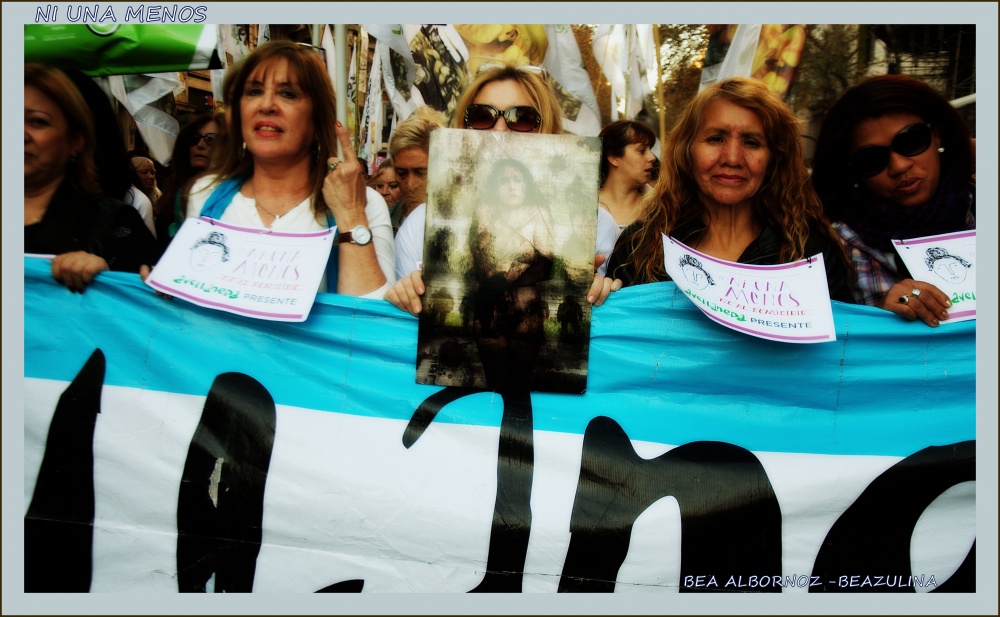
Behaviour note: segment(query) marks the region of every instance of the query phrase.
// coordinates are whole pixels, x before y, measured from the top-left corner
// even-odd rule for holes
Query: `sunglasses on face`
[[[860,149],[851,156],[848,164],[852,171],[859,177],[872,177],[884,171],[888,167],[892,151],[909,158],[925,152],[931,144],[932,138],[931,125],[926,123],[907,126],[897,133],[889,146],[868,146]]]
[[[204,134],[196,133],[192,136],[191,143],[192,147],[197,145],[203,140],[205,141],[206,145],[210,147],[216,139],[217,133],[208,133]]]
[[[471,104],[465,111],[465,127],[477,130],[489,130],[495,125],[499,117],[503,117],[507,125],[511,130],[521,132],[532,132],[540,125],[540,113],[534,107],[526,106],[515,106],[503,111],[498,110],[490,105],[482,104]]]

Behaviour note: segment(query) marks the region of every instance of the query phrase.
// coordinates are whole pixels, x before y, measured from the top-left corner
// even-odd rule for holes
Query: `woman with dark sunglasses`
[[[860,303],[881,307],[911,321],[920,320],[933,327],[948,317],[948,296],[930,283],[915,281],[892,247],[892,239],[909,239],[975,228],[974,157],[969,133],[960,116],[944,97],[920,80],[901,75],[874,76],[847,90],[826,114],[817,143],[811,180],[851,260],[855,299]]]
[[[477,130],[510,131],[550,134],[562,134],[562,114],[555,93],[539,67],[519,67],[505,63],[490,63],[482,66],[459,98],[451,122],[451,127]],[[397,281],[384,298],[403,310],[418,316],[422,309],[421,296],[425,291],[419,266],[423,258],[423,235],[427,206],[421,205],[405,220],[395,238],[396,266]],[[613,290],[621,289],[621,282],[604,276],[604,260],[613,248],[618,229],[613,218],[606,210],[598,209],[597,259],[599,267],[587,296],[587,302],[599,307]]]
[[[195,176],[207,170],[213,145],[219,136],[219,125],[214,114],[198,115],[179,130],[169,163],[171,172],[164,184],[163,192],[155,204],[155,215],[157,239],[164,251],[183,221],[186,208],[186,189]]]

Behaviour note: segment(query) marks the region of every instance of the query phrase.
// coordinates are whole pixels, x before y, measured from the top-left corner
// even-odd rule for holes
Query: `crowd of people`
[[[425,287],[422,275],[430,137],[439,128],[562,134],[561,106],[543,70],[500,63],[485,63],[469,80],[450,118],[425,106],[398,124],[389,140],[387,157],[370,179],[335,111],[334,91],[323,61],[311,47],[275,40],[259,46],[226,76],[226,113],[197,116],[180,129],[161,188],[152,159],[128,156],[107,96],[86,76],[36,64],[25,65],[25,252],[52,255],[52,276],[79,293],[104,269],[148,274],[187,217],[206,216],[245,227],[307,232],[337,226],[336,259],[330,261],[320,290],[387,301],[414,315],[422,313]],[[917,79],[895,74],[869,77],[843,93],[823,120],[811,168],[807,166],[798,122],[791,109],[760,82],[744,78],[725,79],[702,90],[683,110],[657,158],[655,133],[640,121],[615,121],[602,129],[598,203],[577,205],[597,218],[594,279],[584,299],[597,307],[621,287],[670,280],[664,266],[661,232],[715,258],[746,264],[781,264],[822,253],[831,300],[874,306],[933,327],[948,318],[949,297],[932,283],[916,280],[894,252],[891,241],[975,228],[975,144],[959,115],[937,91]],[[530,347],[534,289],[545,264],[519,264],[520,272],[503,271],[479,258],[481,300],[472,313],[483,316],[498,290],[513,300],[507,310],[518,313],[517,329],[479,322],[481,344],[521,350],[520,369],[530,369]],[[518,199],[500,200],[476,225],[476,239],[503,239],[496,225],[513,225],[512,213],[538,209],[527,197],[538,178],[512,162],[497,172],[502,182],[520,186]],[[532,216],[539,233],[551,223],[544,215]]]

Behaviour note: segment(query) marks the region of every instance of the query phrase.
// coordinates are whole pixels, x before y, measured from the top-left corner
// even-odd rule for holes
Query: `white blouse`
[[[365,211],[379,265],[387,282],[381,287],[360,297],[372,299],[381,299],[396,280],[394,273],[395,263],[392,228],[388,208],[382,196],[369,187],[366,191],[367,203]],[[312,209],[312,197],[309,197],[285,214],[276,219],[269,228],[276,231],[317,231],[327,229],[326,224],[318,221]],[[248,228],[267,228],[260,216],[255,200],[237,192],[232,201],[221,217],[222,222]],[[209,175],[196,181],[189,194],[186,216],[190,218],[198,218],[212,192],[220,182],[217,175]],[[326,276],[320,286],[320,291],[326,291]]]

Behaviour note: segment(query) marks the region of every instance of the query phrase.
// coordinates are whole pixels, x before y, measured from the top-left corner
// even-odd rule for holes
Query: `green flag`
[[[185,24],[26,24],[24,28],[25,62],[37,62],[66,69],[78,69],[91,76],[196,70],[222,67],[215,53],[218,31],[217,25]]]

